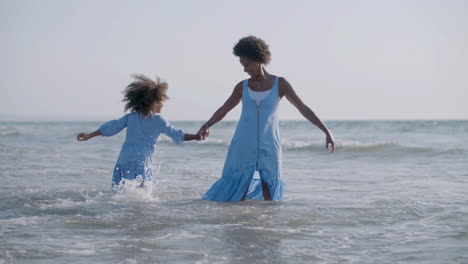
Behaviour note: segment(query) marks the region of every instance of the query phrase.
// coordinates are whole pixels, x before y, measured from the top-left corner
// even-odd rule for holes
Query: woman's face
[[[258,62],[253,60],[246,57],[241,57],[243,56],[239,57],[239,60],[244,69],[244,71],[252,77],[257,76],[260,72],[261,68],[261,64]]]

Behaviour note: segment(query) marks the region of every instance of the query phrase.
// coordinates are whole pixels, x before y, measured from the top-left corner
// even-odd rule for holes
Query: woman
[[[279,131],[278,108],[279,101],[284,97],[297,108],[304,117],[323,131],[326,136],[326,147],[334,151],[334,141],[330,132],[313,111],[302,102],[286,79],[270,74],[265,70],[264,65],[268,64],[271,56],[268,45],[261,39],[254,36],[249,36],[241,39],[233,48],[234,55],[238,56],[244,71],[252,78],[240,82],[236,85],[232,94],[226,101],[200,129],[198,133],[204,138],[209,135],[209,128],[223,119],[225,115],[242,101],[242,113],[228,151],[221,179],[216,182],[204,196],[203,199],[223,202],[234,201],[241,201],[247,199],[260,199],[278,201],[283,199],[284,184],[281,178],[281,166],[282,154]],[[252,179],[255,171],[259,171],[260,179]]]

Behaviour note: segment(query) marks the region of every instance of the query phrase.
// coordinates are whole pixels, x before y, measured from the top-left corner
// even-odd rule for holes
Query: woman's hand
[[[330,151],[333,152],[334,152],[335,148],[335,143],[332,135],[329,133],[328,135],[327,133],[326,140],[326,148],[329,149],[330,147]]]
[[[90,134],[83,133],[79,133],[77,136],[77,140],[80,141],[86,141],[90,138],[89,135]]]

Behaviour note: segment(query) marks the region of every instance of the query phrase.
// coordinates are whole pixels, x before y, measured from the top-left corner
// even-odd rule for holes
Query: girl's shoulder
[[[145,117],[141,112],[131,112],[125,115],[127,116],[125,117],[130,118],[128,117],[133,118],[145,120],[152,121],[164,119],[159,115],[161,114],[151,114]]]
[[[136,120],[142,119],[142,117],[141,113],[137,112],[130,112],[126,114],[122,117],[122,118],[126,120],[127,122],[134,123],[135,119]]]
[[[169,123],[161,114],[156,114],[154,117],[160,124],[165,126],[166,125]]]
[[[165,118],[159,113],[155,114],[153,114],[146,117],[145,120],[149,122],[154,123],[156,125],[166,125],[167,122]]]
[[[143,115],[140,114],[142,113],[136,112],[130,112],[126,114],[125,113],[124,117],[129,118],[137,118]]]

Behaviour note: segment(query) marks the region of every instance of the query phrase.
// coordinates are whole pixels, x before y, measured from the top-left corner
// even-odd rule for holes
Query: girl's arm
[[[333,137],[331,133],[328,129],[312,110],[306,105],[302,101],[295,92],[293,88],[285,78],[280,78],[279,87],[280,85],[280,97],[285,96],[291,104],[295,106],[304,117],[319,128],[325,133],[326,137],[326,146],[327,150],[330,146],[332,152],[334,151],[335,145]]]
[[[79,133],[77,136],[77,140],[80,141],[86,141],[96,136],[112,136],[118,133],[122,130],[127,126],[127,119],[129,114],[128,114],[118,119],[109,121],[105,123],[97,130],[89,134],[85,133]]]
[[[99,129],[101,131],[102,135],[106,137],[113,136],[117,134],[124,129],[127,125],[127,120],[130,115],[132,115],[132,113],[125,115],[119,119],[109,121],[103,124]]]
[[[244,83],[240,82],[235,87],[232,94],[231,95],[226,101],[212,116],[200,129],[197,134],[197,135],[201,135],[201,139],[205,139],[209,134],[209,129],[210,127],[223,119],[229,111],[231,111],[234,107],[238,105],[242,98],[242,90],[243,84]]]
[[[93,132],[88,134],[86,133],[79,133],[77,136],[77,140],[80,141],[86,141],[92,138],[97,136],[101,136],[102,134],[100,130],[97,130]]]
[[[202,140],[202,136],[197,134],[184,134],[184,141],[190,141],[195,140],[199,141]]]

